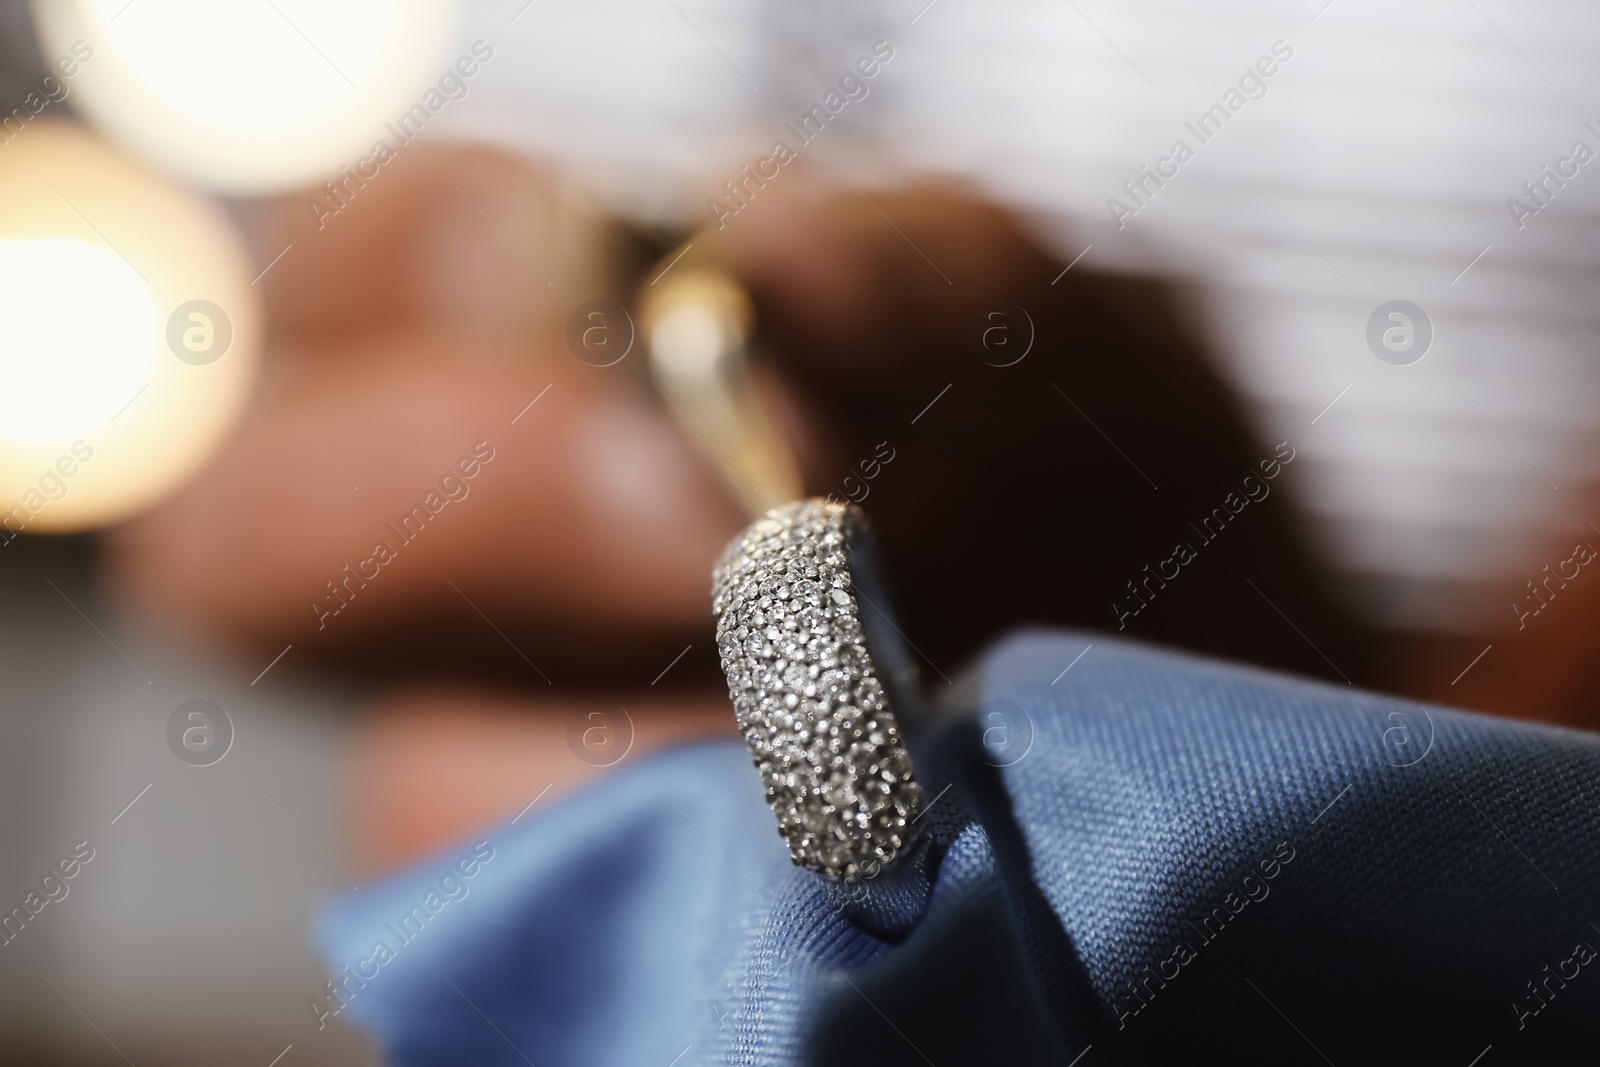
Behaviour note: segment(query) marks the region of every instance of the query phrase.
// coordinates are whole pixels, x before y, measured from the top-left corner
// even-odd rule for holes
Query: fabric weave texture
[[[1600,1040],[1600,738],[1426,706],[1093,636],[1033,631],[1002,640],[955,684],[943,702],[952,725],[914,753],[931,804],[917,853],[875,881],[835,884],[791,866],[744,747],[722,742],[686,746],[635,762],[596,787],[481,836],[493,850],[460,898],[430,912],[424,894],[467,846],[328,906],[320,937],[345,1006],[338,1017],[369,1029],[393,1064],[674,1065],[719,1064],[1272,1063],[1595,1063]],[[398,931],[394,923],[417,904],[427,918]],[[371,963],[376,941],[392,945],[391,959]]]

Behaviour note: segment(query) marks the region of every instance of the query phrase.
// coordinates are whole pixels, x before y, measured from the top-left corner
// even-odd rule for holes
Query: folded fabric
[[[879,880],[835,885],[791,866],[742,745],[702,743],[640,760],[591,789],[329,906],[320,935],[335,983],[311,1011],[366,1026],[393,1064],[679,1065],[700,1064],[1095,1064],[1204,1061],[1298,1063],[1593,1063],[1600,1010],[1600,737],[1459,713],[1095,637],[1030,631],[999,643],[941,701],[956,722],[915,755],[933,803],[919,854]]]

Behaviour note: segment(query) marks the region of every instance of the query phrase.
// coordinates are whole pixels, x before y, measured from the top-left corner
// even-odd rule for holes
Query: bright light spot
[[[652,355],[664,371],[677,376],[702,376],[712,372],[724,348],[724,334],[718,319],[711,311],[699,306],[690,305],[673,309],[662,316],[652,329]]]
[[[450,97],[458,100],[470,91],[470,83],[455,73],[459,0],[91,0],[34,0],[35,15],[47,59],[82,54],[72,84],[73,105],[111,134],[168,169],[230,191],[259,192],[315,182],[369,154],[376,138],[397,139],[383,127],[420,102],[425,122]]]
[[[108,27],[118,63],[167,110],[205,123],[265,132],[290,129],[331,105],[342,105],[359,85],[372,79],[398,28],[386,12],[390,0],[341,0],[314,4],[284,2],[275,7],[265,2],[219,3],[215,0],[155,0],[142,11],[129,9],[112,25],[111,17],[127,6],[127,0],[99,0],[92,6]]]
[[[149,286],[119,254],[109,248],[70,237],[0,240],[0,438],[11,440],[47,440],[71,437],[111,419],[147,382],[160,338],[158,308]]]

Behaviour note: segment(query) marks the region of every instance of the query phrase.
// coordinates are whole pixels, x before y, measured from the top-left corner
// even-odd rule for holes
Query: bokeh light
[[[202,0],[35,0],[34,13],[46,59],[83,53],[82,41],[94,54],[80,64],[72,85],[74,104],[110,136],[167,169],[222,190],[255,193],[286,188],[316,179],[367,152],[388,121],[409,107],[448,61],[460,13],[454,0],[276,0],[272,3],[219,3]]]
[[[14,440],[49,439],[77,434],[111,418],[146,381],[155,352],[157,312],[149,284],[110,248],[73,237],[0,240],[0,292],[7,307],[4,344],[0,349],[0,434]]]
[[[125,159],[75,124],[42,121],[6,148],[6,167],[0,171],[0,513],[6,534],[88,528],[132,515],[180,483],[205,459],[237,418],[249,389],[256,361],[260,315],[245,251],[229,220],[217,208]]]

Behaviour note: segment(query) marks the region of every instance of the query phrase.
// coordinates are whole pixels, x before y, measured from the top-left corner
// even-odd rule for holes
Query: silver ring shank
[[[729,544],[713,573],[713,602],[719,650],[738,721],[766,786],[766,795],[796,864],[833,877],[873,876],[905,847],[923,802],[887,691],[864,636],[850,565],[851,540],[862,519],[858,508],[813,498],[769,511]]]

